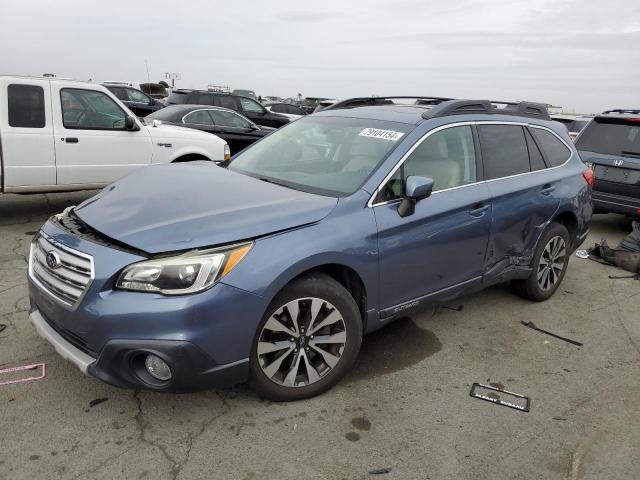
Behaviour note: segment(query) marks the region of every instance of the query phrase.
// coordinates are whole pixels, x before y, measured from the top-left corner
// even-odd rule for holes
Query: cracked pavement
[[[233,390],[179,395],[121,390],[84,376],[35,333],[27,319],[26,256],[31,236],[50,215],[90,197],[95,192],[0,197],[0,322],[8,326],[0,335],[0,369],[42,361],[48,365],[45,380],[0,387],[0,478],[16,479],[338,479],[455,479],[478,478],[543,479],[631,479],[640,477],[640,282],[628,279],[614,280],[606,278],[623,272],[573,256],[563,286],[549,302],[536,304],[520,299],[502,285],[452,303],[465,306],[462,311],[443,309],[400,320],[366,339],[356,369],[333,390],[317,398],[295,403],[273,403],[259,398],[243,385]],[[468,397],[471,382],[494,383],[532,398],[531,413],[524,413]],[[604,237],[614,246],[631,228],[621,216],[595,216],[587,247]],[[521,326],[520,321],[533,321],[538,327],[584,342],[582,349]],[[390,472],[372,476],[368,471],[391,468]],[[107,398],[93,406],[89,402]]]

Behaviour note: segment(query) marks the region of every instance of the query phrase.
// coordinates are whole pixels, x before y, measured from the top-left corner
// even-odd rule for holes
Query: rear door
[[[0,84],[0,122],[2,133],[0,141],[2,165],[2,184],[5,190],[22,189],[27,187],[54,186],[56,181],[54,134],[51,112],[51,100],[50,85],[48,81],[37,81],[26,79],[8,78]]]
[[[487,274],[496,273],[510,265],[528,265],[540,234],[559,207],[560,201],[557,189],[562,177],[562,171],[548,169],[541,152],[528,127],[518,124],[492,124],[477,124],[482,153],[484,176],[491,193],[493,212],[490,240],[486,264]],[[571,152],[567,149],[566,162]]]
[[[52,85],[52,100],[56,149],[57,179],[58,185],[101,185],[113,182],[135,169],[150,164],[152,151],[149,132],[143,127],[136,131],[126,131],[125,120],[129,113],[110,95],[103,91],[91,89],[81,84],[76,85],[60,82]]]
[[[479,282],[482,275],[491,222],[491,196],[487,185],[480,181],[476,158],[477,146],[474,142],[472,126],[467,125],[448,127],[428,134],[410,152],[403,165],[391,176],[372,203],[378,228],[380,287],[380,302],[386,316],[403,310],[409,301],[411,308],[422,297],[452,288]],[[398,212],[398,206],[403,196],[405,179],[413,175],[433,178],[434,192],[431,197],[417,202],[413,215],[401,217]]]

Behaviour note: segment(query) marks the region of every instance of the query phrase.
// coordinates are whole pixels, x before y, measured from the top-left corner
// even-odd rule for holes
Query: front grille
[[[51,319],[43,315],[43,317],[47,324],[61,336],[75,347],[92,357],[97,358],[97,353],[92,349],[84,338],[60,325]]]
[[[72,308],[76,306],[93,279],[93,261],[91,256],[60,244],[52,240],[45,234],[40,232],[35,238],[32,244],[29,261],[29,271],[31,278],[37,282],[42,288],[57,300],[67,306]],[[48,257],[54,261],[47,262]]]

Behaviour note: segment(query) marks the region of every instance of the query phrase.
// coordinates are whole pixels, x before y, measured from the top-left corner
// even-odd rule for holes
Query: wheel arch
[[[211,159],[207,156],[203,154],[199,153],[187,153],[172,159],[170,163],[179,163],[192,161],[199,160],[204,160],[211,161]]]
[[[558,223],[564,226],[568,230],[570,238],[571,244],[571,249],[575,246],[579,232],[579,226],[578,219],[577,215],[573,212],[569,210],[565,210],[556,214],[553,218],[552,222]]]

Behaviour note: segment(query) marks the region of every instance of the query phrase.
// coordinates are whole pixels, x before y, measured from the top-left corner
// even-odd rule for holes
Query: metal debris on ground
[[[378,475],[390,473],[392,470],[392,468],[380,468],[378,469],[374,469],[369,471],[368,473],[371,475]]]
[[[587,250],[576,250],[575,255],[580,258],[587,259],[589,258],[589,254]]]
[[[103,403],[107,401],[109,399],[106,397],[102,398],[98,398],[93,400],[89,402],[89,407],[91,408],[101,403]]]
[[[34,364],[14,367],[4,369],[0,369],[0,386],[14,384],[29,382],[31,381],[44,379],[46,376],[46,367],[45,363]],[[12,380],[1,380],[2,376],[8,377],[12,374],[15,374],[17,372],[30,372],[34,370],[38,370],[40,367],[41,371],[38,375],[11,379]]]
[[[633,222],[633,231],[623,239],[615,249],[608,246],[606,240],[602,240],[602,242],[587,250],[588,258],[602,264],[615,266],[636,274],[640,274],[640,222]],[[619,278],[631,278],[635,279],[637,275],[626,277],[616,277]]]
[[[1,332],[6,329],[7,325],[5,324],[0,324],[0,332]]]
[[[495,387],[474,382],[469,393],[470,396],[476,398],[497,404],[503,406],[525,412],[529,412],[531,403],[530,398],[520,394],[501,389]],[[512,401],[502,399],[500,395],[505,395],[510,396]],[[482,389],[491,391],[487,393],[482,393]],[[494,392],[498,392],[500,394],[492,393]]]
[[[540,332],[551,336],[569,343],[581,347],[584,343],[564,337],[563,337],[553,333],[537,327],[533,322],[529,322],[521,321],[521,325],[522,324],[527,327]]]

